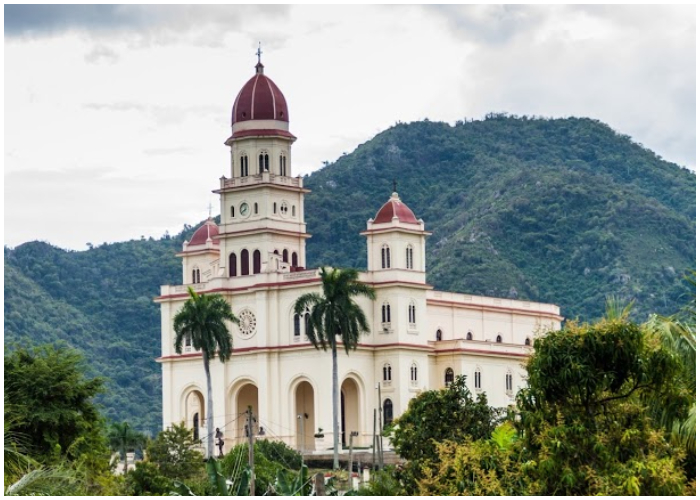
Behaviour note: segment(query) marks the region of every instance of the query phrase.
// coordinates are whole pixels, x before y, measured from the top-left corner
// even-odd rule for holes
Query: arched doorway
[[[360,431],[359,424],[359,416],[360,412],[359,403],[359,388],[355,380],[348,378],[343,381],[341,388],[341,441],[343,446],[349,446],[349,441],[350,433],[354,431]]]
[[[296,423],[296,447],[300,452],[309,451],[313,451],[315,447],[314,435],[317,431],[315,421],[314,390],[310,383],[306,381],[302,381],[296,386],[295,393],[295,404],[293,418]]]
[[[238,417],[235,422],[236,429],[235,432],[235,444],[247,442],[247,438],[246,427],[248,423],[246,412],[249,406],[252,407],[253,416],[259,421],[258,404],[258,387],[251,383],[245,383],[238,391],[236,397],[236,414]],[[255,436],[260,426],[254,421],[252,426]]]
[[[206,417],[204,399],[203,394],[198,390],[192,390],[185,396],[185,406],[184,411],[185,421],[188,428],[191,429],[193,438],[198,441],[205,433],[201,432],[206,425]]]

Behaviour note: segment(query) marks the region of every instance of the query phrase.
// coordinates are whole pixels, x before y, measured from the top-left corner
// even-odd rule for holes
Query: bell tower
[[[232,134],[224,143],[230,148],[230,177],[223,176],[220,180],[220,188],[214,192],[220,194],[221,218],[219,227],[220,255],[220,276],[235,277],[278,272],[289,272],[304,268],[306,263],[305,240],[311,236],[306,233],[304,213],[304,194],[310,192],[303,188],[303,178],[292,176],[292,145],[297,138],[289,132],[289,116],[286,100],[277,85],[265,74],[258,49],[258,60],[253,77],[242,87],[233,104],[231,120]]]

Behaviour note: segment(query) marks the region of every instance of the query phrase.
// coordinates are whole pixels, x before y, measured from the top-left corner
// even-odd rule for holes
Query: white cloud
[[[309,173],[399,121],[476,119],[491,111],[547,116],[589,116],[603,121],[670,160],[695,168],[695,15],[691,6],[452,6],[382,6],[333,7],[329,6],[103,6],[93,9],[26,10],[5,18],[5,243],[12,246],[31,239],[43,239],[65,247],[84,248],[84,244],[160,235],[206,217],[208,202],[218,203],[212,192],[222,174],[229,174],[229,154],[223,143],[230,133],[230,108],[240,87],[252,75],[258,39],[262,41],[266,72],[284,92],[290,108],[291,130],[299,138],[294,148],[294,173]]]

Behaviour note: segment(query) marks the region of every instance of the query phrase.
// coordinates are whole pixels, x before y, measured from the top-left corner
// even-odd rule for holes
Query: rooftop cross
[[[396,192],[397,190],[397,182],[395,178],[393,181],[393,192]]]
[[[262,52],[261,47],[261,42],[259,42],[259,46],[257,51],[256,54],[258,57],[258,64],[262,63],[261,62],[261,56]]]
[[[209,202],[208,209],[209,214],[209,218],[211,218],[212,206],[211,202]]]

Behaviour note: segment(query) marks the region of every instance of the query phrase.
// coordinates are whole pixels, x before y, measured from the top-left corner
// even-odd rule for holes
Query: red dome
[[[399,222],[413,224],[419,224],[419,223],[411,209],[400,200],[397,193],[394,192],[386,203],[380,208],[375,217],[373,222],[374,224],[383,223],[391,223],[394,217],[398,217]]]
[[[213,243],[214,244],[219,245],[219,240],[213,238],[219,234],[218,226],[216,224],[212,219],[208,219],[205,223],[196,230],[188,244],[189,246],[194,245],[202,245],[206,244],[207,240],[211,238]]]
[[[235,100],[232,112],[232,125],[239,122],[250,120],[276,120],[289,122],[287,103],[282,93],[272,80],[263,74],[263,65],[259,62],[256,66],[256,74],[243,86]]]

